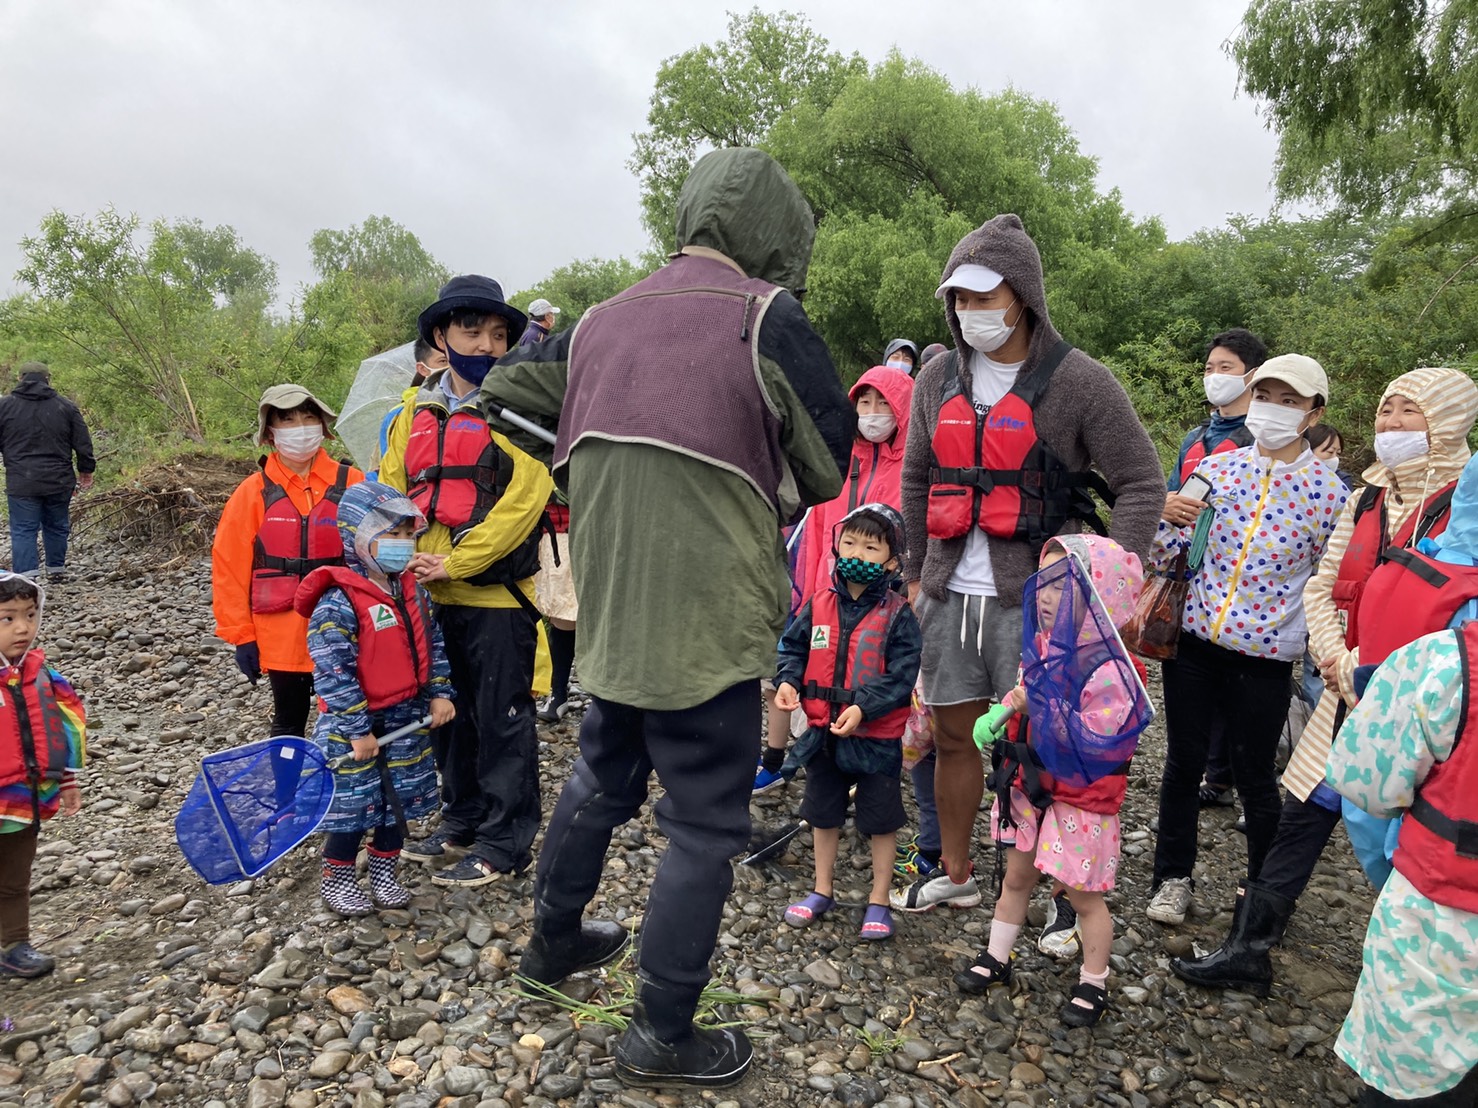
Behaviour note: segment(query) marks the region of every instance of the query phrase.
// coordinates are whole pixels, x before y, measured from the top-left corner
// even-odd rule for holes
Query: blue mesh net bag
[[[1153,717],[1153,707],[1137,671],[1093,582],[1091,572],[1075,552],[1039,571],[1027,581],[1023,596],[1023,682],[1029,704],[1031,748],[1040,766],[1060,782],[1075,787],[1085,786],[1122,769],[1136,749],[1139,737]]]
[[[204,756],[201,769],[175,821],[177,843],[189,864],[210,884],[222,884],[258,876],[315,830],[326,814],[334,794],[333,775],[320,751],[311,741],[296,737],[276,737]]]

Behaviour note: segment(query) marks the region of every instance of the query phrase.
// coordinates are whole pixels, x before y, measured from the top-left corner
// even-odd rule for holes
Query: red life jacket
[[[1055,779],[1030,756],[1030,721],[1016,716],[1008,724],[1006,741],[997,744],[1001,749],[992,753],[994,770],[989,788],[1004,796],[1001,808],[1002,813],[1009,813],[1009,786],[1013,784],[1025,794],[1032,806],[1042,811],[1051,803],[1059,801],[1086,811],[1101,814],[1117,814],[1122,807],[1127,791],[1127,776],[1133,759],[1128,759],[1110,773],[1085,786],[1071,786]],[[1141,658],[1128,654],[1142,685],[1148,685],[1148,672]],[[999,787],[1002,780],[1008,785],[1004,790]]]
[[[1436,903],[1478,913],[1478,668],[1478,621],[1468,623],[1458,633],[1458,645],[1466,688],[1459,705],[1463,713],[1453,751],[1446,760],[1435,765],[1421,785],[1407,816],[1402,822],[1392,864],[1424,895]]]
[[[1396,650],[1422,636],[1448,628],[1460,608],[1469,600],[1478,597],[1478,568],[1442,562],[1415,551],[1392,547],[1387,552],[1387,560],[1375,569],[1365,587],[1362,598],[1360,666],[1380,664]]]
[[[417,401],[404,458],[409,497],[430,522],[439,522],[452,531],[454,542],[488,515],[506,488],[512,474],[512,461],[492,440],[490,427],[473,405],[466,405],[450,413],[439,398]],[[439,390],[439,386],[428,386],[427,391]]]
[[[1409,516],[1393,540],[1389,538],[1383,486],[1367,486],[1355,508],[1353,530],[1332,589],[1332,599],[1337,609],[1345,614],[1345,640],[1347,649],[1353,649],[1360,644],[1359,615],[1362,594],[1371,575],[1388,557],[1390,548],[1409,548],[1423,537],[1435,537],[1445,531],[1448,523],[1450,503],[1456,481],[1428,497],[1419,509]]]
[[[299,587],[293,604],[299,614],[310,617],[319,599],[330,587],[342,588],[353,606],[357,623],[357,674],[370,711],[380,711],[423,694],[431,677],[431,648],[430,613],[410,571],[400,574],[400,596],[392,596],[362,574],[343,566],[319,568]]]
[[[1204,432],[1211,425],[1208,419],[1198,426],[1196,436],[1186,454],[1180,468],[1179,482],[1182,486],[1203,459],[1210,454],[1218,454],[1253,445],[1254,437],[1244,425],[1234,428],[1229,435],[1208,452],[1204,444]]]
[[[855,703],[855,691],[886,672],[886,646],[893,623],[908,602],[892,589],[886,591],[882,600],[867,611],[850,631],[843,632],[839,616],[839,596],[833,588],[819,589],[811,599],[811,647],[803,678],[801,700],[810,726],[827,727],[837,719],[838,709]],[[864,720],[851,736],[888,740],[900,740],[911,708],[906,704],[875,719]]]
[[[267,476],[263,460],[263,492],[264,517],[254,541],[250,594],[251,611],[263,614],[285,612],[292,608],[294,595],[303,578],[320,566],[343,565],[343,545],[337,527],[338,504],[347,486],[350,466],[339,463],[334,483],[304,518],[284,488]]]
[[[982,417],[976,411],[957,373],[946,388],[932,441],[927,526],[929,538],[948,539],[963,537],[975,525],[994,537],[1027,541],[1036,552],[1070,520],[1081,520],[1102,536],[1106,531],[1088,491],[1096,492],[1111,508],[1115,498],[1104,479],[1093,471],[1073,472],[1038,438],[1033,411],[1046,391],[1053,372],[1073,347],[1061,341],[1025,379],[1018,379],[1009,392]]]
[[[0,788],[22,782],[31,786],[34,823],[40,823],[40,787],[44,781],[61,781],[68,764],[68,743],[63,714],[57,704],[53,686],[43,652],[32,649],[22,659],[19,676],[0,687]]]

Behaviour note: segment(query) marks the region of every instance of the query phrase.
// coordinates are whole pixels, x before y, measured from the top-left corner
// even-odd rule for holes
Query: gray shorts
[[[1022,620],[1020,607],[1005,607],[994,597],[970,597],[950,591],[942,603],[920,591],[915,606],[922,633],[921,677],[924,703],[933,708],[977,700],[999,699],[1015,685],[1021,661]]]

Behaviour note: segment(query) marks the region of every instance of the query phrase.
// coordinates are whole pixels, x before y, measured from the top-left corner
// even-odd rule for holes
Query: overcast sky
[[[91,214],[110,204],[145,219],[191,217],[235,227],[246,243],[277,261],[283,301],[312,276],[306,240],[318,227],[344,228],[380,213],[406,225],[450,269],[494,275],[511,294],[574,258],[636,255],[644,246],[635,179],[626,166],[661,60],[725,34],[727,9],[748,10],[747,0],[707,3],[700,0],[548,0],[451,5],[389,0],[0,0],[0,294],[14,293],[20,241],[52,209]],[[1247,0],[1040,0],[1001,5],[951,0],[764,0],[764,10],[802,10],[835,48],[877,61],[893,46],[943,72],[955,86],[994,91],[1010,86],[1057,103],[1086,152],[1099,158],[1101,187],[1117,186],[1136,215],[1158,214],[1177,239],[1236,213],[1267,214],[1275,143],[1248,97],[1237,95],[1235,67],[1223,52]]]

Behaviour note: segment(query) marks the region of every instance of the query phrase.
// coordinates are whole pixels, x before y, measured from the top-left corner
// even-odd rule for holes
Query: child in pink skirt
[[[1027,746],[1014,749],[1034,766],[1028,770],[1008,761],[997,773],[997,798],[990,815],[1007,860],[986,950],[954,979],[961,990],[973,994],[1010,981],[1012,949],[1026,917],[1029,896],[1043,874],[1062,884],[1077,915],[1083,959],[1080,981],[1061,1017],[1070,1027],[1096,1024],[1106,1007],[1112,920],[1103,895],[1114,887],[1120,852],[1119,812],[1126,792],[1128,757],[1099,775],[1072,755],[1074,738],[1089,737],[1109,751],[1122,747],[1132,754],[1133,742],[1150,718],[1142,668],[1119,644],[1114,631],[1132,616],[1144,580],[1139,558],[1108,539],[1090,535],[1067,535],[1048,541],[1041,554],[1035,599],[1036,630],[1023,678],[1002,702],[1029,723]],[[1069,674],[1066,687],[1074,689],[1071,704],[1063,701],[1063,684],[1034,680],[1047,662]],[[1070,764],[1078,766],[1071,783],[1042,769]],[[1065,577],[1051,568],[1071,557],[1080,572]],[[1071,605],[1072,630],[1054,625]],[[988,715],[977,724],[977,742],[994,721]],[[1068,582],[1078,582],[1076,600],[1064,600],[1074,588]],[[1009,797],[1008,813],[1002,813],[1002,795]]]

